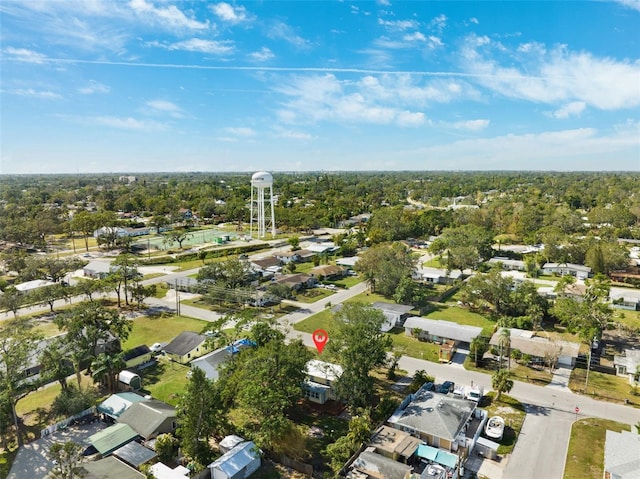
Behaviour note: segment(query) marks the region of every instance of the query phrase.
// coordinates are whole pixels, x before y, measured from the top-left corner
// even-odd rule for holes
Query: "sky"
[[[0,174],[234,171],[479,170],[640,171],[640,0],[600,1],[282,1],[272,0],[227,2],[172,0],[2,0],[0,7]]]

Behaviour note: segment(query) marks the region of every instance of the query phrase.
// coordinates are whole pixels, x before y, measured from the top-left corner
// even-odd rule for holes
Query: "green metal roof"
[[[105,429],[89,437],[90,443],[104,456],[109,454],[119,447],[135,439],[138,435],[128,424],[116,424]]]

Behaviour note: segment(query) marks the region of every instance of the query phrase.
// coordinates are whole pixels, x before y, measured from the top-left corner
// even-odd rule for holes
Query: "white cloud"
[[[170,101],[157,99],[159,100],[152,100],[147,102],[146,105],[151,113],[156,113],[167,114],[175,118],[183,118],[184,116],[182,109],[178,106]]]
[[[110,93],[110,87],[108,86],[93,80],[91,80],[87,86],[82,87],[78,89],[78,92],[85,95],[89,95],[97,93]]]
[[[475,120],[460,121],[451,124],[450,126],[455,129],[474,131],[479,131],[484,129],[488,127],[491,121],[487,119],[477,119]]]
[[[558,171],[581,170],[603,170],[611,168],[611,163],[603,164],[602,157],[625,158],[624,162],[629,165],[629,155],[637,155],[637,151],[640,146],[639,124],[634,122],[615,127],[612,132],[602,133],[590,128],[533,133],[518,135],[512,134],[488,138],[465,140],[407,151],[398,152],[398,160],[405,158],[427,158],[441,169],[471,169],[482,170],[505,169],[553,170]]]
[[[30,97],[44,99],[50,99],[55,100],[64,98],[60,94],[47,90],[37,90],[30,88],[26,89],[20,89],[10,90],[9,93],[20,96]]]
[[[204,53],[223,56],[228,55],[234,52],[235,48],[233,41],[227,40],[220,41],[208,40],[196,38],[168,44],[153,42],[148,45],[161,47],[170,50],[199,52]]]
[[[210,7],[213,13],[219,17],[223,21],[234,24],[238,24],[249,20],[246,12],[246,8],[242,6],[234,6],[228,3],[222,2],[211,6]]]
[[[253,52],[248,55],[251,60],[255,61],[264,62],[275,58],[275,54],[267,47],[262,47],[260,50]]]
[[[583,102],[587,105],[604,110],[613,110],[640,106],[640,90],[637,85],[640,74],[640,61],[621,60],[605,57],[598,57],[586,52],[573,52],[562,46],[555,47],[550,52],[540,47],[522,49],[518,52],[521,56],[515,66],[502,66],[492,56],[494,48],[500,51],[504,46],[500,44],[494,44],[486,37],[470,36],[461,52],[461,66],[476,77],[479,83],[499,94],[509,97],[551,104],[561,102]]]
[[[84,119],[87,121],[98,125],[127,130],[140,131],[162,131],[167,129],[167,125],[153,121],[140,120],[130,117],[123,118],[110,116],[99,116]]]
[[[275,40],[283,40],[300,49],[306,49],[310,47],[310,42],[298,35],[293,28],[281,21],[276,21],[267,26],[266,36]]]
[[[416,29],[418,26],[418,22],[414,20],[386,20],[379,18],[378,20],[378,24],[383,26],[390,30],[401,31],[412,29]]]
[[[479,24],[479,22],[477,18],[473,17],[469,19],[469,22],[475,24]]]
[[[635,10],[640,11],[640,0],[615,0],[616,2],[621,4],[627,7]]]
[[[550,117],[551,116],[558,119],[566,119],[572,116],[578,116],[585,110],[586,106],[585,102],[578,101],[576,102],[572,102],[565,105],[559,109],[555,111],[550,113]]]
[[[430,27],[431,28],[439,32],[443,32],[441,31],[446,27],[448,19],[446,15],[442,14],[439,15],[430,21],[429,25]]]
[[[296,140],[302,140],[306,141],[315,139],[315,137],[309,133],[291,130],[278,127],[276,130],[276,134],[278,137]]]
[[[44,55],[28,49],[8,47],[3,50],[4,53],[11,56],[15,60],[23,62],[30,63],[40,64],[46,61],[46,56]]]
[[[228,133],[237,137],[252,137],[256,135],[256,133],[252,128],[244,127],[228,127],[224,129],[224,130]]]
[[[157,7],[151,2],[144,0],[130,0],[129,5],[132,10],[143,20],[151,20],[167,28],[172,29],[205,30],[209,28],[209,21],[201,22],[195,19],[187,17],[179,8],[174,5],[168,5],[165,7]]]
[[[422,42],[426,41],[426,39],[425,35],[420,32],[415,32],[413,33],[404,35],[402,39],[409,42],[416,41]]]
[[[474,93],[462,83],[444,79],[437,79],[426,82],[419,82],[410,75],[366,75],[355,81],[341,81],[331,74],[326,75],[298,76],[278,84],[275,89],[285,97],[282,108],[278,113],[281,120],[287,123],[323,122],[327,121],[353,123],[394,124],[405,127],[425,124],[427,121],[423,113],[416,110],[429,104],[446,102],[468,92]]]

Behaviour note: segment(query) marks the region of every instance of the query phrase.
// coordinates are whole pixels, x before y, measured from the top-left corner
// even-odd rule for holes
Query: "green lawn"
[[[309,317],[293,325],[294,330],[303,332],[312,333],[318,329],[325,329],[330,336],[335,326],[335,322],[332,314],[329,309],[326,309]]]
[[[321,288],[309,288],[296,295],[295,301],[306,303],[313,303],[327,297],[332,295],[334,293],[329,290]]]
[[[508,454],[512,452],[523,424],[526,414],[524,406],[516,399],[508,395],[502,394],[499,401],[495,401],[495,392],[492,391],[487,394],[486,398],[488,398],[489,404],[483,408],[486,410],[489,417],[496,415],[503,417],[505,421],[505,427],[504,434],[497,451],[501,455]]]
[[[477,326],[483,328],[481,335],[486,336],[491,336],[496,323],[479,314],[458,306],[440,305],[435,305],[436,309],[425,316],[425,318],[445,320],[457,323],[463,325]]]
[[[633,311],[617,309],[614,309],[613,316],[612,318],[614,322],[618,322],[627,327],[636,330],[640,330],[640,311]]]
[[[446,264],[446,257],[445,257],[436,256],[431,259],[422,263],[422,266],[426,267],[437,268],[442,268],[444,264],[445,266]]]
[[[198,332],[203,331],[208,322],[196,319],[173,315],[164,317],[142,317],[136,318],[133,322],[133,326],[130,335],[122,345],[123,351],[143,344],[150,345],[156,342],[168,342],[183,331],[193,331]]]
[[[394,328],[387,334],[392,338],[393,344],[392,348],[394,352],[398,352],[404,355],[434,362],[438,362],[439,354],[439,345],[433,343],[420,341],[415,338],[406,335],[404,328]]]
[[[190,370],[190,367],[169,361],[163,357],[159,357],[158,365],[145,369],[139,373],[142,379],[143,388],[143,392],[172,405],[177,405],[178,395],[182,393],[188,381],[187,374]]]
[[[609,420],[592,418],[578,420],[573,424],[565,464],[564,479],[602,479],[604,472],[604,454],[606,430],[610,430],[618,432],[631,430],[628,425]]]
[[[627,378],[619,377],[611,374],[607,374],[594,371],[589,372],[588,394],[597,399],[622,403],[626,400],[632,405],[640,407],[640,395],[634,395]],[[584,393],[586,378],[586,369],[579,368],[575,368],[571,375],[569,385],[570,389],[575,392]],[[637,393],[640,394],[640,389]]]

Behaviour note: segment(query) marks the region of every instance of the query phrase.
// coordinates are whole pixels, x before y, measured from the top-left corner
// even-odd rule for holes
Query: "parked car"
[[[455,388],[455,383],[451,381],[444,381],[446,382],[442,383],[438,389],[438,392],[442,394],[447,394],[453,392]]]
[[[162,343],[155,343],[149,348],[152,353],[157,353],[161,352],[164,346],[164,344]]]

